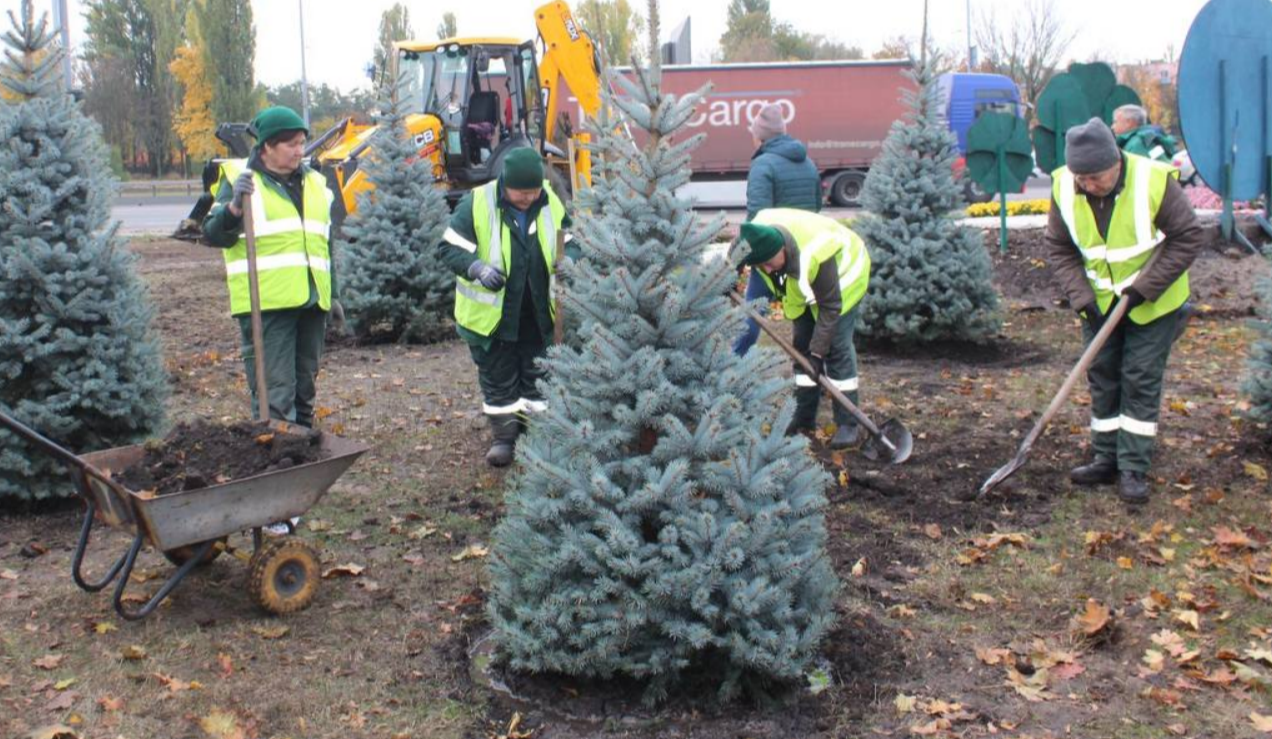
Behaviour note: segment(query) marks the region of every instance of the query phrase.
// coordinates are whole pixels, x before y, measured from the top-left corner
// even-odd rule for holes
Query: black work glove
[[[479,282],[484,288],[494,291],[502,288],[506,279],[504,273],[496,267],[477,259],[468,268],[467,274],[469,279]]]
[[[1128,311],[1133,309],[1141,304],[1145,302],[1145,298],[1132,287],[1131,287],[1124,290],[1121,296],[1121,300],[1126,300],[1128,304]]]
[[[235,210],[241,214],[244,208],[244,204],[251,196],[254,192],[255,187],[254,180],[254,173],[250,170],[246,170],[239,175],[233,184],[231,204]]]
[[[824,358],[813,354],[808,355],[808,360],[812,369],[812,379],[816,382],[819,378],[825,374],[824,363]]]
[[[1087,325],[1093,333],[1098,333],[1103,326],[1106,317],[1100,312],[1097,302],[1093,301],[1085,305],[1078,307],[1076,311],[1078,315]]]

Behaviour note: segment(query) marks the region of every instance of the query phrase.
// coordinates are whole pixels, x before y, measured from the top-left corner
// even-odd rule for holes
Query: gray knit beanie
[[[1111,129],[1098,117],[1093,117],[1088,122],[1068,129],[1065,139],[1066,144],[1065,155],[1067,168],[1076,175],[1091,175],[1107,170],[1120,161],[1121,154]]]
[[[756,138],[762,142],[779,135],[786,134],[786,123],[784,118],[782,106],[775,103],[771,103],[764,106],[751,123],[750,131]]]

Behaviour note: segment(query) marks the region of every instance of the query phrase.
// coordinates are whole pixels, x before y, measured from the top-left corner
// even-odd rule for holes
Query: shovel
[[[265,361],[263,343],[263,336],[256,254],[256,246],[251,203],[245,203],[243,209],[243,224],[247,254],[252,337],[254,352],[254,372],[260,420],[268,425],[270,419],[265,370]]]
[[[1129,309],[1129,301],[1119,299],[1116,305],[1069,374],[1046,410],[1022,443],[1014,457],[990,476],[971,499],[975,500],[989,492],[1020,469],[1024,464],[1032,446],[1065,402],[1077,381],[1085,374],[1097,355]],[[1162,251],[1158,247],[1139,273],[1147,274],[1155,264]]]
[[[913,436],[896,418],[888,419],[881,427],[876,425],[824,375],[816,377],[818,383],[838,403],[855,418],[871,437],[872,443],[866,450],[867,456],[873,459],[884,453],[892,464],[901,464],[909,458],[913,449]],[[783,351],[801,366],[810,377],[814,377],[814,370],[810,362],[785,339],[735,292],[730,291],[729,296],[735,305],[741,306],[774,341]]]

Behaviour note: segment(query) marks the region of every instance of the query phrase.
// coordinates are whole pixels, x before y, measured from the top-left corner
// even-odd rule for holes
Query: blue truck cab
[[[966,155],[968,130],[982,113],[987,111],[1011,113],[1019,117],[1023,114],[1018,88],[1014,81],[1004,75],[976,73],[945,73],[938,78],[938,93],[942,111],[950,129],[956,134],[960,153]]]

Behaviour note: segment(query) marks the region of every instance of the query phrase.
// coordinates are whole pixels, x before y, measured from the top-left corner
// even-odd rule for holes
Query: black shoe
[[[1145,473],[1127,470],[1120,473],[1118,491],[1118,497],[1127,504],[1140,505],[1148,501],[1150,492],[1147,478]]]
[[[788,426],[786,432],[786,436],[793,436],[797,434],[802,433],[811,435],[815,430],[815,423],[811,421],[800,419],[797,417],[792,420]]]
[[[829,444],[830,448],[836,450],[846,449],[857,443],[860,434],[860,430],[858,426],[854,424],[839,426]]]
[[[1080,485],[1092,485],[1111,484],[1117,480],[1118,473],[1116,461],[1105,457],[1097,456],[1093,462],[1072,469],[1070,475],[1072,483]]]
[[[515,448],[514,443],[504,440],[495,440],[484,457],[487,464],[493,467],[507,467],[512,461],[514,456]]]

